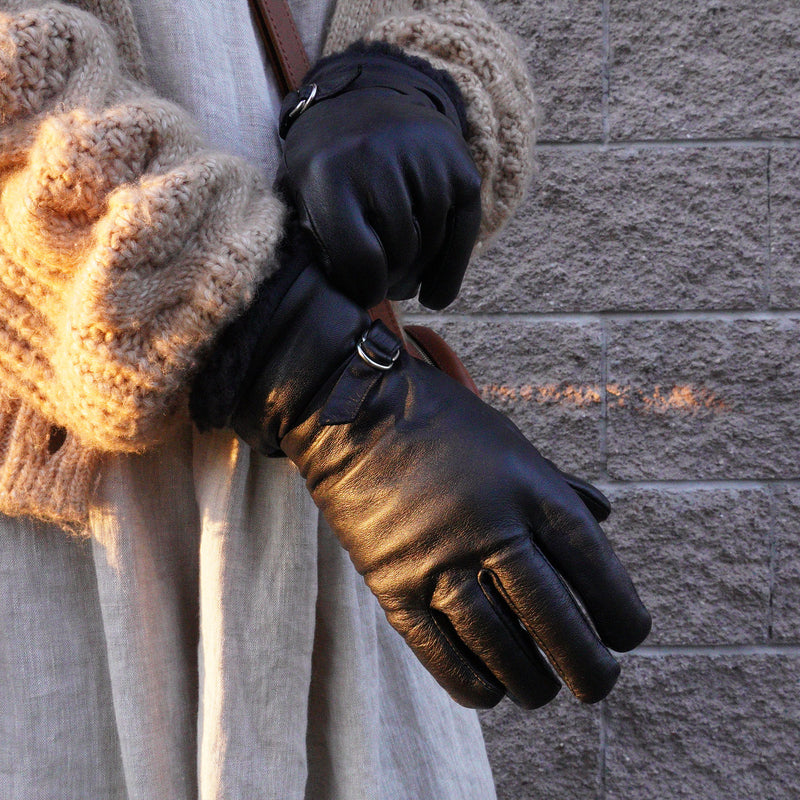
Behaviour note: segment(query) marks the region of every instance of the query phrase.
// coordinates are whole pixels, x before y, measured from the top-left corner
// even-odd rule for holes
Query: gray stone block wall
[[[777,0],[493,0],[494,14],[519,37],[537,86],[539,126],[536,179],[525,205],[490,252],[474,265],[458,303],[432,319],[462,354],[487,400],[508,413],[543,451],[566,468],[589,476],[609,494],[616,509],[605,527],[653,614],[653,633],[644,647],[625,657],[619,685],[604,703],[584,708],[565,692],[539,712],[522,712],[507,701],[481,716],[501,800],[646,800],[800,798],[800,1]]]

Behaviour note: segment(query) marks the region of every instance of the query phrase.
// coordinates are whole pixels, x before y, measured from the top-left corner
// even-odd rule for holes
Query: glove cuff
[[[278,455],[281,451],[281,441],[287,432],[312,413],[317,399],[325,397],[360,347],[370,346],[362,339],[371,327],[368,313],[333,289],[316,267],[310,265],[300,273],[284,296],[258,340],[229,423],[240,437],[255,450],[267,455]]]
[[[275,273],[261,283],[251,303],[244,312],[221,332],[193,381],[189,399],[189,408],[192,419],[201,431],[226,427],[237,404],[260,340],[285,296],[301,272],[314,262],[310,240],[294,219],[290,219],[283,239],[277,249],[276,256],[279,265]]]
[[[420,101],[433,106],[456,125],[465,138],[467,132],[466,107],[460,90],[452,77],[445,71],[436,69],[424,59],[409,55],[396,46],[381,42],[358,41],[340,53],[325,57],[315,64],[306,75],[300,88],[287,94],[281,106],[279,134],[284,139],[293,124],[308,107],[345,92],[368,88],[390,87],[406,94],[416,94]]]

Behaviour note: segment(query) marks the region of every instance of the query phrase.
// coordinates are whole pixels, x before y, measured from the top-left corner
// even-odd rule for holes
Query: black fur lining
[[[280,265],[277,272],[261,283],[250,306],[221,332],[192,384],[189,406],[191,417],[201,431],[226,427],[238,403],[241,389],[259,341],[281,301],[303,269],[312,263],[311,245],[307,236],[295,222],[290,222],[276,255]]]
[[[396,45],[381,41],[358,40],[342,51],[322,58],[314,65],[304,79],[304,82],[313,81],[313,76],[316,70],[329,64],[346,60],[352,60],[357,61],[358,57],[366,55],[373,56],[381,56],[411,66],[430,78],[447,93],[456,108],[462,133],[466,139],[467,131],[466,105],[459,86],[448,71],[435,68],[423,58],[409,54]]]

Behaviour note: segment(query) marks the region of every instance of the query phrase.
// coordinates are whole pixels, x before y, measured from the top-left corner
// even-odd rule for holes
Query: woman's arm
[[[184,405],[187,379],[216,332],[248,304],[258,284],[275,268],[271,257],[282,230],[283,208],[255,168],[236,158],[205,149],[183,110],[155,96],[120,64],[113,33],[91,14],[58,2],[16,2],[0,3],[0,381],[6,396],[24,403],[86,445],[106,451],[139,449],[163,437],[174,413]]]

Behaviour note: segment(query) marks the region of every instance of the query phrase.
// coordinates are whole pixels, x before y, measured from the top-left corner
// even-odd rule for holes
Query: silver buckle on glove
[[[303,113],[311,104],[314,100],[317,94],[318,88],[317,84],[313,83],[302,86],[298,91],[298,102],[288,113],[288,118],[293,119]]]
[[[386,354],[386,361],[378,361],[365,351],[364,346],[371,332],[369,328],[362,336],[356,346],[356,350],[359,356],[365,363],[374,368],[383,371],[389,371],[400,356],[400,345],[398,344],[395,350],[390,354]]]

